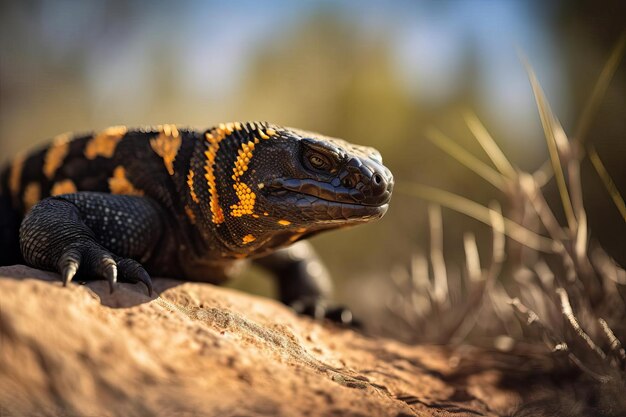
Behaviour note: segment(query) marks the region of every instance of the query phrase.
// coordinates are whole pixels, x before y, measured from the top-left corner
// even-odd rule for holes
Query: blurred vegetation
[[[592,235],[585,205],[586,190],[582,185],[581,161],[588,157],[621,218],[620,224],[626,223],[626,204],[595,148],[587,139],[591,122],[626,51],[625,31],[611,53],[585,105],[572,134],[568,134],[553,111],[531,65],[523,58],[536,101],[549,151],[549,160],[533,173],[514,166],[479,119],[470,112],[465,113],[465,121],[490,162],[484,163],[437,130],[429,130],[428,137],[446,153],[501,192],[501,198],[486,206],[456,194],[421,184],[403,184],[396,190],[431,202],[428,209],[430,230],[429,254],[417,253],[407,267],[394,270],[391,278],[398,289],[388,301],[387,311],[405,331],[384,326],[378,331],[391,333],[414,343],[433,343],[456,347],[455,376],[465,376],[481,369],[499,369],[506,377],[507,383],[520,386],[535,383],[545,377],[559,383],[557,388],[539,382],[539,393],[525,400],[522,409],[554,415],[583,416],[622,416],[626,411],[626,400],[620,395],[626,388],[626,351],[622,342],[626,340],[626,270],[613,259]],[[491,245],[478,245],[473,232],[463,234],[464,265],[454,270],[443,244],[442,207],[454,210],[489,226],[492,237]],[[548,203],[545,187],[552,180],[558,185],[559,203]],[[471,347],[479,344],[490,353],[484,358]],[[559,219],[556,210],[564,212],[565,221]]]
[[[84,2],[32,0],[0,2],[0,163],[8,161],[13,154],[62,132],[92,130],[116,124],[138,125],[168,123],[206,127],[222,121],[256,119],[309,129],[378,148],[399,183],[418,182],[454,192],[485,204],[497,197],[499,191],[451,159],[428,139],[427,130],[435,126],[475,156],[482,153],[465,125],[462,115],[467,108],[474,109],[514,164],[532,171],[548,157],[539,118],[515,46],[527,53],[567,131],[575,125],[614,42],[624,29],[625,2],[558,1],[464,2],[407,1],[271,2],[178,2],[126,1]],[[373,317],[394,289],[389,280],[391,272],[429,244],[426,204],[397,193],[384,220],[375,224],[317,237],[314,241],[338,283],[340,300],[349,304],[359,315]],[[589,137],[620,191],[626,189],[626,126],[624,122],[626,103],[626,68],[620,65],[589,129]],[[586,158],[581,169],[590,229],[619,263],[626,263],[623,241],[626,227]],[[473,229],[479,248],[490,245],[490,229],[461,215],[444,210],[444,251],[451,264],[463,259],[462,233]],[[553,181],[546,186],[546,197],[551,203],[560,201]],[[263,281],[253,289],[259,292],[271,291]]]

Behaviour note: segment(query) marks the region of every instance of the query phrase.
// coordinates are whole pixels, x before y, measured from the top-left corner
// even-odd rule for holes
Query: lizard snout
[[[377,206],[385,204],[389,202],[393,188],[393,176],[387,168],[380,164],[372,160],[363,160],[358,158],[354,158],[347,163],[345,174],[341,180],[343,185],[356,191],[360,194],[361,198],[359,198],[361,204]]]

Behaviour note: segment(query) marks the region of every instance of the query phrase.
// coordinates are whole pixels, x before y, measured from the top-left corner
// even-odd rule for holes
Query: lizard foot
[[[140,233],[138,229],[159,230],[158,220],[146,222],[145,216],[157,219],[159,215],[150,200],[138,197],[109,195],[100,193],[79,192],[45,199],[35,205],[23,219],[20,229],[20,248],[25,261],[32,266],[52,271],[59,271],[66,286],[77,274],[86,279],[107,280],[112,293],[118,280],[133,283],[143,282],[152,296],[152,282],[145,269],[130,257],[141,257],[150,247],[143,244],[129,246],[110,238],[111,250],[99,243],[104,240],[107,219],[106,213],[114,212],[121,218],[129,219],[135,224],[143,224],[133,233],[122,233],[126,238],[131,237],[136,241],[149,242],[155,239],[150,234]],[[105,219],[101,222],[96,214],[100,214]],[[116,251],[125,255],[120,257]]]
[[[140,264],[132,259],[119,257],[113,254],[92,240],[86,239],[78,243],[70,245],[61,255],[57,264],[58,271],[61,274],[64,286],[71,282],[79,269],[82,275],[106,280],[108,281],[111,293],[115,290],[115,285],[118,280],[126,282],[135,283],[142,282],[147,288],[149,295],[152,296],[153,288],[150,276]]]

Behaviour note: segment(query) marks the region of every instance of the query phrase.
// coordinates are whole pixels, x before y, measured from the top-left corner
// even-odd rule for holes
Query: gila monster
[[[23,262],[38,268],[59,272],[65,286],[76,276],[108,280],[112,292],[117,281],[144,283],[152,294],[151,275],[215,283],[221,283],[251,260],[276,276],[281,300],[303,313],[349,321],[345,309],[327,307],[332,285],[327,272],[310,246],[301,240],[321,232],[369,222],[381,218],[387,210],[393,187],[393,178],[376,150],[319,134],[262,122],[226,123],[203,131],[167,125],[134,130],[123,126],[109,128],[97,133],[77,136],[62,134],[40,150],[18,156],[0,174],[0,266]]]

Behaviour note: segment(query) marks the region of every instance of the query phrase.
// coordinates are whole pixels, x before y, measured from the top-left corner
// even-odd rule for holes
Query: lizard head
[[[315,133],[263,123],[234,123],[209,131],[205,165],[212,165],[205,176],[209,182],[211,218],[222,242],[237,252],[259,254],[326,230],[368,222],[382,217],[387,211],[393,188],[393,175],[383,164],[379,152],[373,148],[355,145],[340,139],[332,138]]]

